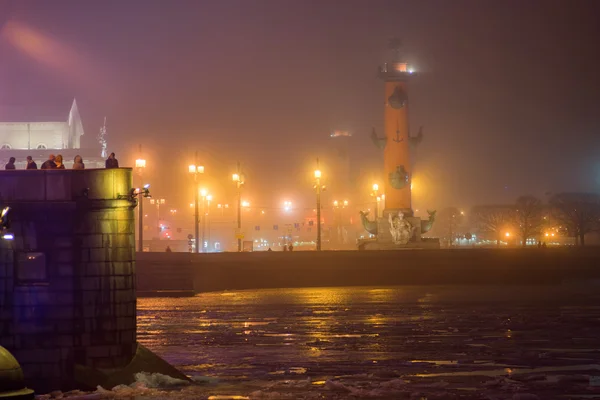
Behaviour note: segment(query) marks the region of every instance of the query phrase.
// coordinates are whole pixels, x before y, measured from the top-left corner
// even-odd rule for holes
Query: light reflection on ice
[[[200,374],[219,378],[218,382],[200,398],[219,395],[277,399],[335,399],[379,397],[408,398],[414,393],[437,393],[437,398],[452,399],[460,391],[465,397],[469,390],[480,389],[499,398],[512,398],[511,388],[537,393],[541,399],[550,399],[545,393],[556,393],[559,383],[551,379],[529,380],[528,375],[536,375],[586,373],[576,368],[590,365],[576,358],[590,356],[593,361],[600,334],[596,329],[585,329],[586,320],[597,321],[600,316],[600,295],[591,289],[586,293],[578,289],[570,293],[564,288],[495,288],[405,287],[401,288],[342,288],[276,289],[202,294],[192,298],[138,299],[139,340],[190,375]],[[560,391],[576,393],[585,390],[581,383],[561,380]],[[487,386],[481,382],[481,375],[494,379]],[[186,398],[180,392],[172,398]],[[303,373],[293,373],[296,367]]]

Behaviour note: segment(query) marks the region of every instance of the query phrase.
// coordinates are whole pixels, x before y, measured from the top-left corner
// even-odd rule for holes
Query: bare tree
[[[553,218],[564,226],[569,235],[574,236],[581,246],[585,246],[585,235],[600,228],[600,196],[595,193],[560,193],[553,196],[550,200],[550,204]]]
[[[487,206],[477,206],[472,209],[471,214],[474,223],[479,233],[489,237],[495,239],[499,248],[501,239],[511,234],[510,231],[514,228],[515,222],[515,216],[514,207],[510,205],[491,205]]]
[[[516,201],[515,214],[515,225],[520,234],[522,241],[522,247],[526,246],[527,239],[538,236],[540,235],[544,223],[543,214],[543,205],[541,200],[533,196],[520,196]]]
[[[441,210],[437,213],[436,223],[434,225],[435,233],[443,240],[447,240],[450,247],[452,246],[455,239],[458,235],[458,232],[463,221],[463,214],[457,207],[448,207]]]

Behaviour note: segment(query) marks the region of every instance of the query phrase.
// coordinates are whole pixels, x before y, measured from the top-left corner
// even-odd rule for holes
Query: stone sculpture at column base
[[[378,218],[377,221],[369,221],[365,215],[363,215],[363,224],[371,234],[376,235],[374,238],[359,240],[358,245],[359,250],[391,250],[414,249],[435,249],[440,248],[439,239],[423,238],[420,236],[427,232],[431,227],[435,219],[435,211],[428,211],[430,218],[426,220],[413,216],[412,210],[387,209],[383,211],[383,216]]]

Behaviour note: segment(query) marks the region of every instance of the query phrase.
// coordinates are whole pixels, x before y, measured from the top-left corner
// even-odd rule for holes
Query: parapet
[[[132,185],[132,168],[116,168],[114,169],[60,170],[8,170],[0,171],[0,202],[25,201],[73,201],[83,196],[93,200],[102,200],[117,199],[127,195]]]

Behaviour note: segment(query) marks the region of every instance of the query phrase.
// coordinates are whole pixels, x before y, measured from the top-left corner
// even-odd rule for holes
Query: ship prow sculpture
[[[423,128],[421,127],[416,135],[412,136],[409,130],[408,109],[409,99],[407,91],[407,84],[416,75],[402,59],[399,40],[393,39],[390,46],[394,53],[393,61],[380,67],[379,76],[385,83],[384,137],[379,137],[373,127],[371,138],[374,144],[383,151],[385,182],[384,186],[385,200],[385,207],[381,215],[374,215],[372,221],[368,217],[368,212],[361,211],[360,216],[365,230],[375,237],[358,241],[359,250],[392,250],[410,248],[439,248],[439,241],[435,239],[425,239],[421,236],[430,230],[435,220],[435,211],[428,211],[429,216],[427,221],[415,216],[412,209],[411,186],[413,164],[410,159],[423,139]]]

